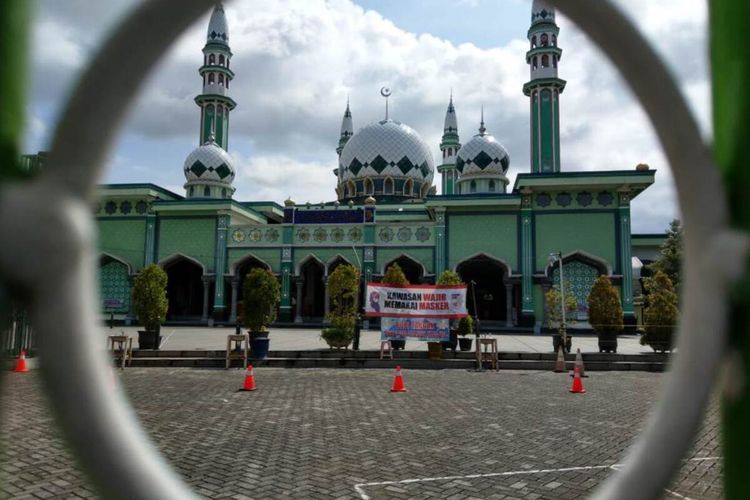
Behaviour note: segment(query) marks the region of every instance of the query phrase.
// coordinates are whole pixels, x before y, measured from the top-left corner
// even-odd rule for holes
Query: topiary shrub
[[[562,321],[562,312],[561,310],[562,296],[558,285],[555,285],[545,293],[545,302],[547,309],[547,313],[548,327],[553,328],[555,324],[559,325]],[[565,303],[566,323],[573,323],[575,320],[573,315],[577,310],[577,301],[569,281],[565,281]]]
[[[653,277],[645,281],[645,285],[648,292],[647,298],[648,302],[644,315],[645,327],[645,334],[641,336],[640,343],[644,345],[649,345],[656,351],[662,351],[671,350],[674,331],[677,325],[679,312],[678,307],[678,297],[670,278],[664,273],[660,271]]]
[[[133,307],[139,323],[143,325],[144,329],[149,332],[158,332],[165,319],[168,308],[168,302],[166,290],[168,278],[166,273],[159,265],[151,264],[143,269],[135,278],[132,295]]]
[[[277,278],[270,270],[261,268],[254,268],[246,276],[243,287],[244,303],[244,325],[250,332],[255,333],[267,332],[269,324],[276,319],[276,309],[280,300],[280,284]]]
[[[409,285],[409,282],[399,265],[396,263],[392,263],[387,269],[382,281],[383,284],[398,285]]]
[[[330,304],[330,310],[327,318],[333,327],[323,330],[322,338],[331,345],[330,339],[342,342],[347,339],[346,346],[353,337],[357,319],[359,288],[360,279],[359,271],[351,265],[340,265],[328,276],[328,288]]]
[[[444,270],[440,275],[437,281],[437,285],[460,285],[464,284],[458,273],[454,271],[448,270]]]
[[[462,336],[466,336],[472,334],[474,330],[474,321],[472,316],[468,315],[459,319],[457,330],[457,334]]]
[[[620,295],[617,289],[612,285],[611,281],[607,276],[601,275],[595,280],[587,300],[588,304],[589,323],[597,333],[615,332],[619,332],[623,330],[623,311],[621,305]]]

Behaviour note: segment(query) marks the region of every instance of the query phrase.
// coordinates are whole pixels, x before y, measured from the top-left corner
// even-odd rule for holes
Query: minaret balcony
[[[208,94],[224,96],[228,96],[228,90],[225,85],[215,84],[210,84],[204,85],[203,90],[203,94]]]
[[[523,91],[526,96],[529,96],[534,89],[548,87],[554,87],[561,94],[565,88],[567,82],[565,80],[555,77],[551,78],[535,78],[525,84],[523,88]]]
[[[552,54],[557,55],[558,61],[560,60],[563,51],[559,47],[551,46],[539,46],[530,50],[526,54],[526,60],[527,64],[531,64],[531,59],[535,56],[540,56],[546,54]]]
[[[203,77],[206,73],[213,72],[222,73],[230,78],[230,80],[235,78],[235,73],[227,67],[219,65],[204,65],[199,68],[199,74]]]

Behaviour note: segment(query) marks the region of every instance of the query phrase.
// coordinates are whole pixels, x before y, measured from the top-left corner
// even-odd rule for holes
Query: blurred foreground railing
[[[18,307],[11,307],[9,316],[0,327],[0,357],[5,358],[18,356],[21,351],[25,351],[28,356],[34,356],[36,348],[33,332],[25,309]]]

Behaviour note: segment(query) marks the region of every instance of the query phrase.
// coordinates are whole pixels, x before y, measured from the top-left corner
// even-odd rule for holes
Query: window
[[[207,185],[204,189],[204,197],[210,197],[210,189]]]
[[[553,63],[553,67],[556,68],[558,67],[558,57],[557,55],[553,55],[552,58]]]
[[[549,39],[547,34],[546,33],[541,35],[541,46],[543,47],[547,47],[549,44]]]
[[[535,70],[538,68],[538,61],[537,56],[534,56],[532,60],[532,69]]]
[[[350,181],[347,186],[348,194],[349,197],[353,197],[356,196],[356,189],[354,183],[351,181]]]
[[[223,86],[224,84],[224,76],[223,74],[219,74],[218,83]],[[548,57],[546,56],[545,56],[543,57]]]
[[[489,180],[489,191],[491,192],[495,192],[496,188],[495,181],[493,180]]]
[[[208,77],[208,81],[209,85],[215,83],[215,74],[213,73],[209,73]]]
[[[223,66],[225,63],[225,57],[224,55],[220,55],[219,58],[219,65]]]
[[[222,198],[227,198],[227,192],[226,188],[222,188]]]
[[[391,194],[391,196],[394,192],[394,184],[393,179],[389,178],[385,178],[384,189],[384,193],[387,194]]]
[[[469,186],[470,193],[476,193],[477,189],[476,181],[474,180],[473,179],[470,183],[470,188]]]
[[[374,188],[372,180],[368,178],[368,179],[365,180],[364,188],[365,186],[365,194],[370,195],[374,194]]]
[[[215,56],[214,54],[210,54],[209,57],[208,61],[209,65],[215,65]]]
[[[404,185],[403,192],[404,195],[408,196],[412,196],[413,192],[413,183],[411,179],[408,179]]]
[[[548,68],[549,66],[549,57],[546,53],[544,56],[543,54],[541,61],[543,69],[544,68]]]
[[[552,37],[552,45],[555,47],[557,47],[557,38],[555,34],[553,34]]]
[[[537,39],[535,34],[532,38],[531,43],[531,47],[532,49],[536,48],[537,44]]]
[[[192,186],[190,186],[188,193],[189,197],[193,197],[194,195],[194,187]]]

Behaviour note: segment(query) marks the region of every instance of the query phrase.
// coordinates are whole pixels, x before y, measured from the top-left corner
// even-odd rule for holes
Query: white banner
[[[365,312],[368,317],[390,317],[397,318],[402,317],[443,318],[459,318],[467,316],[466,303],[466,285],[411,285],[403,286],[374,283],[367,283]]]

